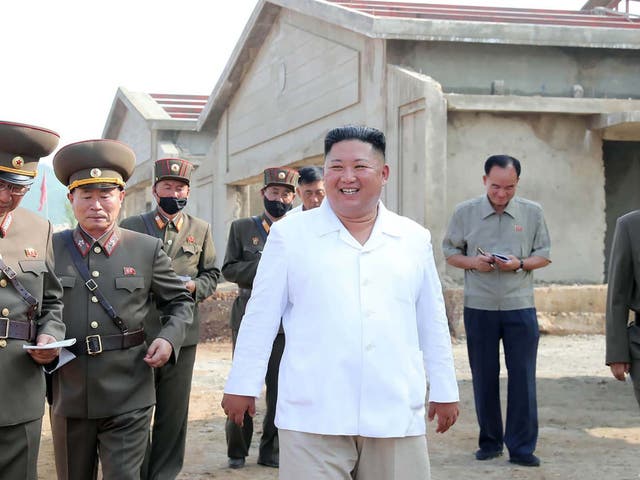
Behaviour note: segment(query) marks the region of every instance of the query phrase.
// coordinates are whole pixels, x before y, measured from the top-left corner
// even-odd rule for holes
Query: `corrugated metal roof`
[[[592,11],[553,10],[493,7],[397,2],[378,0],[325,0],[331,3],[376,17],[385,17],[415,19],[470,21],[498,23],[514,23],[590,27],[635,29],[640,28],[640,18],[612,12],[602,12],[598,14]]]
[[[167,94],[152,93],[148,95],[153,98],[159,106],[163,108],[172,119],[197,120],[200,114],[204,108],[209,98],[207,95],[168,94]]]

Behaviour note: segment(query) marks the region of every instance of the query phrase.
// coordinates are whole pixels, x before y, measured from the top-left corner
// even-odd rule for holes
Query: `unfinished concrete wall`
[[[276,20],[255,59],[247,68],[247,73],[225,112],[218,121],[214,140],[205,160],[215,164],[213,175],[213,210],[214,240],[218,251],[224,252],[229,224],[236,218],[247,216],[261,204],[259,197],[249,186],[259,184],[264,168],[280,165],[299,165],[303,163],[317,163],[323,154],[323,142],[326,132],[333,127],[353,123],[364,123],[381,129],[385,129],[385,88],[386,84],[385,41],[373,39],[286,9]]]
[[[610,98],[640,98],[636,80],[640,75],[640,52],[632,50],[512,45],[501,45],[443,42],[394,41],[388,42],[388,60],[394,64],[405,65],[432,77],[441,84],[445,93],[491,94],[493,80],[504,80],[505,92],[515,95],[573,96],[572,88],[574,84],[582,85],[585,97]]]
[[[390,166],[390,178],[386,188],[386,203],[388,208],[408,217],[425,226],[431,231],[434,247],[438,249],[444,234],[444,226],[442,219],[446,212],[446,141],[447,117],[446,106],[440,85],[429,77],[390,64],[387,75],[387,161]],[[444,268],[442,256],[437,256],[439,270]]]
[[[479,113],[459,113],[449,112],[447,152],[447,211],[449,217],[458,202],[485,193],[482,181],[484,160],[492,154],[504,153],[517,157],[522,163],[522,172],[518,190],[519,195],[542,204],[551,236],[553,264],[535,273],[536,280],[563,283],[599,283],[603,281],[605,218],[604,178],[601,139],[588,131],[585,117],[562,115],[538,114],[506,115]],[[462,271],[447,266],[446,276],[461,283]]]

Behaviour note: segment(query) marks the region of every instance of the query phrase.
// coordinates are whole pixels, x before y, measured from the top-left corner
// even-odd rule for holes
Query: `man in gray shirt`
[[[526,466],[538,466],[541,462],[534,454],[538,432],[535,374],[539,333],[533,293],[533,270],[550,264],[550,241],[542,209],[537,203],[515,196],[521,169],[519,160],[506,155],[493,155],[485,161],[483,180],[487,194],[461,203],[456,207],[443,242],[443,251],[449,265],[465,270],[464,297],[464,318],[468,352],[472,374],[476,412],[480,429],[478,450],[475,455],[478,460],[487,460],[501,455],[504,443],[509,451],[511,463]],[[499,391],[499,343],[501,339],[503,343],[508,374],[508,393],[506,427],[502,422]]]

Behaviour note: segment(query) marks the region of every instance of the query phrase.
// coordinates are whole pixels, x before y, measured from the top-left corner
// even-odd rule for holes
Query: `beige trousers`
[[[279,433],[280,449],[280,465],[279,480],[430,480],[430,469],[425,435],[397,438],[378,438],[354,436],[322,435],[280,429]]]

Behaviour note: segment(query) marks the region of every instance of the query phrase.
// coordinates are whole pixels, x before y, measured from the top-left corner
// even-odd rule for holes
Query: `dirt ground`
[[[540,431],[537,453],[544,462],[540,468],[514,467],[504,457],[484,462],[474,460],[477,432],[469,367],[464,343],[455,343],[454,351],[461,394],[462,413],[453,430],[438,436],[429,425],[428,441],[433,480],[519,479],[640,480],[640,413],[630,385],[615,381],[604,364],[604,336],[542,336],[538,358],[538,395]],[[192,393],[186,462],[179,479],[235,479],[269,480],[277,478],[277,470],[256,465],[256,454],[264,405],[259,408],[253,445],[245,469],[231,470],[226,467],[224,416],[220,406],[222,390],[231,359],[231,348],[228,342],[212,342],[199,345]],[[38,477],[46,480],[55,478],[50,430],[45,418]]]

